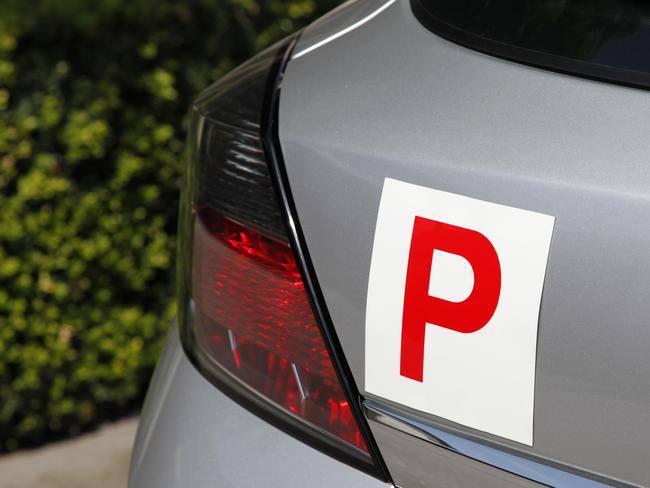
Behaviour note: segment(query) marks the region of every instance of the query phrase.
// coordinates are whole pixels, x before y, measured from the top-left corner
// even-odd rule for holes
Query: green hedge
[[[302,26],[334,5],[334,1],[291,0],[287,2],[246,0],[3,0],[0,9],[0,450],[11,450],[89,429],[103,420],[132,411],[138,406],[157,357],[165,330],[173,317],[173,267],[179,178],[189,102],[208,84],[259,49]]]

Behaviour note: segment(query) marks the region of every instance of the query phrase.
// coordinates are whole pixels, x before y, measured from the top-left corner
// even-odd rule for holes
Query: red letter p
[[[427,323],[464,333],[473,333],[484,327],[493,316],[499,299],[501,284],[501,273],[499,259],[493,246],[483,234],[472,230],[416,216],[412,234],[406,280],[402,325],[400,375],[423,382],[424,350],[425,329]],[[461,256],[470,263],[474,276],[474,284],[471,294],[462,302],[453,302],[428,295],[433,257],[435,249]]]

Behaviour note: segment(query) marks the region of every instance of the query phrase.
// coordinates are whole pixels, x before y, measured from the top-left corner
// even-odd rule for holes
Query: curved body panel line
[[[555,466],[530,457],[525,457],[518,453],[506,449],[492,446],[469,437],[451,429],[414,420],[392,408],[370,399],[364,402],[364,406],[368,419],[376,429],[381,425],[418,438],[428,443],[461,455],[471,460],[478,461],[492,467],[511,473],[547,486],[558,487],[569,486],[579,488],[604,488],[612,485],[610,480],[597,479],[588,473],[581,473],[577,471],[569,471],[564,467]],[[632,485],[621,484],[620,486],[632,487]]]

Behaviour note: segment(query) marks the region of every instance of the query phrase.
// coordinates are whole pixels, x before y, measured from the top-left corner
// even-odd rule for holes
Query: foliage
[[[288,1],[228,0],[2,0],[0,18],[0,450],[10,450],[86,429],[137,407],[158,354],[164,332],[173,315],[173,267],[178,187],[188,105],[201,89],[259,49],[296,29],[333,6],[334,1],[292,0]]]

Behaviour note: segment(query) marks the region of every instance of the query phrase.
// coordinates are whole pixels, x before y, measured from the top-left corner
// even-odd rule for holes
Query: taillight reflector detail
[[[315,321],[294,257],[288,245],[246,228],[211,209],[205,207],[197,211],[194,232],[193,288],[198,344],[219,364],[265,397],[324,430],[334,434],[361,449],[366,447],[337,378],[318,326]]]

